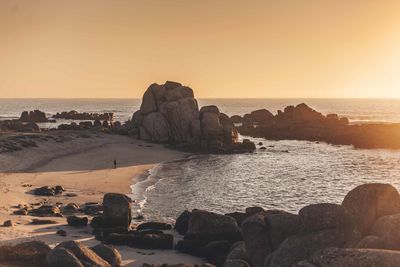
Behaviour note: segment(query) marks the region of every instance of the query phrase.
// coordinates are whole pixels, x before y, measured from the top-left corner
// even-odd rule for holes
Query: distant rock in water
[[[112,113],[104,113],[100,114],[96,113],[91,113],[83,112],[81,113],[73,110],[68,112],[64,111],[60,113],[58,112],[54,115],[51,117],[58,119],[62,119],[81,120],[96,120],[109,121],[113,121],[114,114]]]
[[[19,121],[24,122],[39,122],[39,123],[43,122],[47,122],[49,121],[47,118],[45,113],[39,110],[35,110],[33,111],[23,111],[19,119]]]
[[[217,106],[209,106],[201,107],[200,111],[192,89],[179,83],[168,81],[163,85],[153,84],[148,88],[144,94],[140,109],[133,114],[132,121],[132,125],[140,139],[157,142],[167,142],[178,148],[191,151],[219,153],[236,153],[253,151],[253,145],[238,143],[238,133],[231,119],[225,114],[220,112]]]
[[[345,117],[340,117],[336,114],[323,115],[303,103],[296,106],[288,106],[282,111],[279,110],[275,116],[267,110],[259,110],[246,114],[242,117],[237,115],[232,116],[231,119],[242,125],[237,128],[241,134],[254,137],[260,137],[272,140],[298,140],[321,141],[332,144],[347,145],[352,145],[358,148],[381,148],[400,149],[400,124],[376,124],[354,125],[349,125],[349,119]]]

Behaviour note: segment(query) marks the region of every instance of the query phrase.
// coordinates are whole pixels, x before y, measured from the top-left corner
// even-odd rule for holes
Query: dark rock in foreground
[[[391,267],[400,266],[400,251],[380,250],[356,249],[350,249],[328,248],[317,253],[312,256],[309,262],[316,266],[333,267],[345,266],[348,267],[361,267],[380,266]]]
[[[22,243],[13,246],[0,246],[0,262],[5,262],[9,261],[22,262],[20,263],[28,262],[38,264],[44,264],[44,260],[49,252],[51,250],[49,246],[44,243],[40,241],[30,241]]]
[[[132,216],[131,215],[131,199],[125,195],[121,194],[113,193],[108,193],[104,195],[103,202],[103,223],[105,227],[116,227],[129,228],[131,221]]]
[[[100,244],[90,248],[92,250],[104,260],[108,262],[111,266],[112,267],[116,267],[121,266],[122,262],[122,258],[121,255],[118,250],[110,246],[102,244]]]
[[[64,248],[60,247],[61,248],[56,248],[49,252],[46,258],[47,265],[50,267],[84,267],[84,266],[80,261],[73,253],[68,250]]]
[[[87,225],[88,223],[88,219],[87,217],[69,216],[68,215],[67,220],[69,226],[78,227],[82,227]]]
[[[398,207],[400,203],[399,193],[393,186],[386,184],[364,184],[350,191],[344,199],[342,205],[324,203],[308,205],[300,210],[298,215],[276,210],[254,210],[253,214],[242,222],[241,227],[244,243],[233,246],[226,259],[226,266],[234,261],[246,261],[250,266],[283,267],[350,266],[398,266],[400,252],[381,250],[383,249],[400,250],[400,236],[398,232],[400,225],[400,211]]]
[[[65,241],[67,242],[63,242],[56,246],[56,248],[63,248],[67,250],[73,254],[77,259],[83,263],[84,263],[84,266],[97,266],[108,267],[112,266],[93,251],[84,245],[78,242],[74,241]]]
[[[388,184],[377,184],[366,184],[358,186],[349,192],[344,199],[342,205],[344,207],[351,213],[355,220],[361,233],[364,234],[368,233],[376,220],[382,216],[400,213],[400,196],[396,188]]]

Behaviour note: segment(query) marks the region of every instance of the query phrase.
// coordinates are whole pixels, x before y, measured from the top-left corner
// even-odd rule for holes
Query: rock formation
[[[36,110],[32,111],[26,111],[22,112],[21,117],[20,115],[19,121],[24,122],[36,122],[36,123],[47,122],[49,121],[47,118],[45,113],[39,110]]]
[[[344,145],[352,145],[358,148],[379,148],[400,149],[400,124],[376,124],[354,125],[349,124],[349,120],[344,117],[340,117],[336,114],[332,114],[324,115],[314,110],[303,103],[296,106],[288,106],[282,111],[278,111],[275,116],[266,110],[258,110],[246,115],[242,117],[237,115],[231,117],[234,122],[242,125],[236,128],[241,134],[254,137],[261,137],[272,140],[298,140],[321,141],[333,144]]]
[[[225,114],[221,113],[217,106],[210,106],[202,107],[200,111],[192,89],[179,83],[168,81],[164,85],[153,84],[148,88],[144,94],[140,109],[133,114],[132,121],[132,125],[137,132],[140,139],[156,142],[167,142],[178,148],[194,151],[198,151],[218,153],[227,153],[246,152],[254,150],[253,146],[247,144],[243,145],[238,142],[238,135],[237,131],[229,117]]]
[[[54,115],[51,117],[58,119],[83,120],[92,120],[113,121],[114,114],[112,113],[104,113],[100,114],[96,113],[80,112],[73,110],[68,112],[64,111],[60,113],[61,112],[58,112]]]

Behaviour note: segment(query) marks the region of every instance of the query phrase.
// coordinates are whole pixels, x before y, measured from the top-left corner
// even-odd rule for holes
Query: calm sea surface
[[[257,150],[254,154],[231,155],[209,155],[193,156],[186,160],[160,164],[150,171],[149,175],[133,187],[133,197],[141,202],[138,208],[150,219],[173,220],[184,209],[201,208],[218,212],[230,212],[243,209],[248,206],[257,205],[267,208],[278,208],[296,212],[304,205],[320,202],[340,203],[347,191],[358,185],[368,182],[379,182],[390,183],[400,189],[400,151],[355,149],[349,146],[334,146],[326,144],[303,141],[270,141],[259,139],[252,139],[257,142],[263,142],[268,150]],[[221,111],[231,115],[237,114],[242,115],[255,109],[266,108],[274,113],[288,105],[294,105],[304,102],[324,114],[333,113],[349,117],[353,123],[388,122],[400,122],[400,100],[314,99],[200,99],[199,106],[214,104],[220,107]],[[26,100],[0,99],[0,119],[17,118],[23,110],[41,109],[50,115],[60,111],[73,110],[91,112],[114,112],[117,120],[124,121],[129,119],[134,111],[139,108],[140,100],[98,99],[65,100],[44,99]]]

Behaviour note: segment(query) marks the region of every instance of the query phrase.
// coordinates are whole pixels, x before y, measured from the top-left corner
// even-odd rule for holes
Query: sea
[[[140,177],[140,181],[132,186],[132,196],[138,203],[135,207],[135,212],[142,214],[149,220],[173,221],[184,209],[202,209],[222,213],[241,211],[250,206],[259,206],[269,209],[280,209],[296,213],[305,205],[324,202],[340,204],[347,192],[360,184],[374,182],[389,183],[400,189],[400,150],[356,149],[351,146],[340,146],[308,141],[273,141],[257,138],[250,138],[257,143],[262,143],[266,150],[257,149],[255,153],[235,155],[193,155],[181,160],[161,163],[157,165],[146,175]],[[241,115],[263,107],[275,113],[289,105],[304,103],[325,114],[335,113],[339,115],[348,117],[353,124],[370,123],[400,123],[400,99],[198,99],[199,106],[210,105],[217,105],[221,111],[229,115]],[[141,99],[0,99],[0,120],[18,118],[23,110],[41,109],[51,116],[57,112],[73,110],[81,112],[114,112],[116,120],[123,121],[130,119],[132,115],[140,106]],[[45,124],[40,127],[54,127],[54,124]]]

